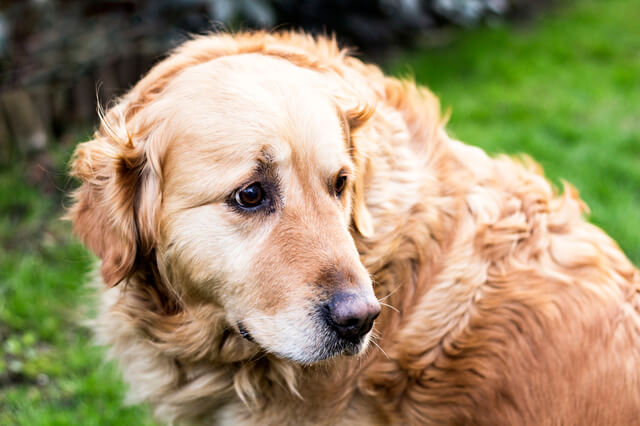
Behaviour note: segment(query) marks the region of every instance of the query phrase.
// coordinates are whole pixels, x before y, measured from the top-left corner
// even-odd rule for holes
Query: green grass
[[[440,96],[443,105],[452,109],[449,131],[466,142],[481,146],[491,152],[528,153],[540,162],[553,182],[564,178],[577,186],[593,212],[591,219],[613,236],[637,265],[640,259],[640,71],[640,2],[632,0],[582,0],[555,11],[525,26],[513,25],[455,33],[448,44],[409,52],[386,67],[392,72],[405,75],[408,69]],[[62,198],[46,194],[25,182],[23,164],[0,171],[0,424],[43,425],[152,424],[148,408],[123,406],[124,387],[113,364],[104,362],[104,350],[92,346],[90,334],[81,324],[89,308],[83,284],[93,258],[69,236],[69,225],[56,219],[61,213]],[[53,153],[60,172],[51,177],[59,187],[68,186],[63,169],[69,151]]]
[[[69,226],[59,220],[61,200],[59,196],[47,196],[23,181],[23,167],[15,166],[0,173],[0,425],[62,425],[149,424],[149,415],[144,408],[126,408],[121,404],[125,388],[117,378],[115,366],[104,362],[104,352],[90,343],[91,338],[87,329],[81,326],[89,307],[83,287],[92,259],[85,249],[69,238]],[[65,179],[61,176],[51,176],[59,184],[65,185]],[[67,158],[66,152],[59,155]]]

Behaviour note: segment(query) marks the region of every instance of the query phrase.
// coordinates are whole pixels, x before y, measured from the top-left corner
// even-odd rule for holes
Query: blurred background
[[[209,31],[257,28],[300,28],[313,33],[336,34],[342,44],[356,47],[362,56],[382,60],[396,50],[406,48],[429,32],[450,26],[468,26],[496,23],[502,18],[524,17],[540,7],[539,0],[354,0],[350,1],[330,0],[159,0],[152,1],[106,0],[81,1],[66,0],[33,0],[13,2],[0,9],[0,62],[2,69],[0,84],[3,114],[0,123],[0,137],[10,143],[3,143],[1,152],[6,159],[11,155],[34,156],[49,143],[58,143],[69,132],[95,122],[96,113],[96,94],[104,103],[120,94],[133,84],[170,49],[188,38],[190,34],[201,34]]]
[[[91,344],[91,335],[81,322],[92,313],[90,292],[84,286],[94,258],[70,235],[70,224],[60,220],[70,191],[77,184],[67,177],[67,162],[75,144],[88,139],[97,123],[96,104],[115,101],[172,48],[196,33],[254,28],[299,29],[314,33],[331,34],[365,60],[378,63],[387,73],[414,78],[438,94],[444,108],[452,111],[448,131],[456,137],[494,153],[528,153],[541,163],[551,181],[560,186],[563,179],[573,183],[591,208],[590,219],[616,239],[635,264],[640,264],[640,3],[636,0],[175,0],[25,0],[0,2],[0,424],[153,424],[147,408],[123,405],[124,387],[113,364],[104,361],[104,351]]]

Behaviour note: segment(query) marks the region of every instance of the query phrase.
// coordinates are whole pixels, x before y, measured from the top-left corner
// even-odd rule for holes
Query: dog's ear
[[[365,201],[365,184],[367,177],[368,161],[369,161],[362,143],[359,139],[358,131],[374,113],[374,109],[367,105],[346,110],[345,115],[349,130],[350,151],[356,168],[353,195],[353,221],[357,230],[363,237],[371,237],[374,233],[373,221]]]
[[[146,161],[144,147],[133,143],[130,137],[119,138],[112,132],[97,132],[94,140],[80,144],[75,151],[71,165],[71,174],[81,180],[82,184],[74,194],[74,203],[67,216],[72,221],[74,233],[98,256],[102,259],[101,272],[105,284],[111,288],[133,273],[136,257],[140,250],[149,251],[150,242],[149,229],[141,229],[136,222],[136,213],[140,216],[139,206],[141,199],[146,198],[141,193],[145,185],[144,180],[149,178],[145,168]]]

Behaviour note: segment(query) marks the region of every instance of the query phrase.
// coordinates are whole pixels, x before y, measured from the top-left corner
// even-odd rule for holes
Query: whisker
[[[270,319],[273,317],[271,316],[257,316],[255,317],[251,317],[242,319],[237,322],[239,323],[243,323],[247,321],[263,319]],[[228,324],[222,329],[225,330],[235,329],[235,324]]]
[[[243,322],[255,320],[268,319],[272,319],[272,316],[255,316],[257,317],[252,317],[244,318],[238,321],[239,322]]]
[[[379,299],[378,298],[378,302],[385,300],[395,293],[395,292],[399,290],[400,286],[397,286],[390,292],[385,296]]]
[[[387,307],[399,313],[400,311],[395,307],[389,304],[381,302],[378,303],[381,305]]]
[[[372,343],[384,354],[387,359],[391,359],[390,358],[386,352],[372,339],[371,342]]]

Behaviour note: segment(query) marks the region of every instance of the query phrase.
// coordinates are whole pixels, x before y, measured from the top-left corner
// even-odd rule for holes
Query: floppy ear
[[[368,159],[359,139],[357,132],[374,113],[374,109],[367,105],[348,110],[345,114],[349,129],[349,136],[351,153],[356,169],[356,175],[353,194],[353,221],[359,233],[365,237],[371,237],[374,233],[373,221],[370,212],[368,211],[364,197],[365,187],[365,182],[367,177]]]
[[[140,236],[136,225],[135,206],[139,193],[145,154],[143,148],[135,148],[130,139],[124,143],[120,143],[107,136],[97,134],[94,140],[80,144],[75,151],[71,167],[71,174],[81,180],[82,184],[74,194],[75,203],[71,208],[67,217],[72,220],[74,233],[98,256],[102,259],[101,273],[107,287],[113,287],[132,273],[137,253]]]

